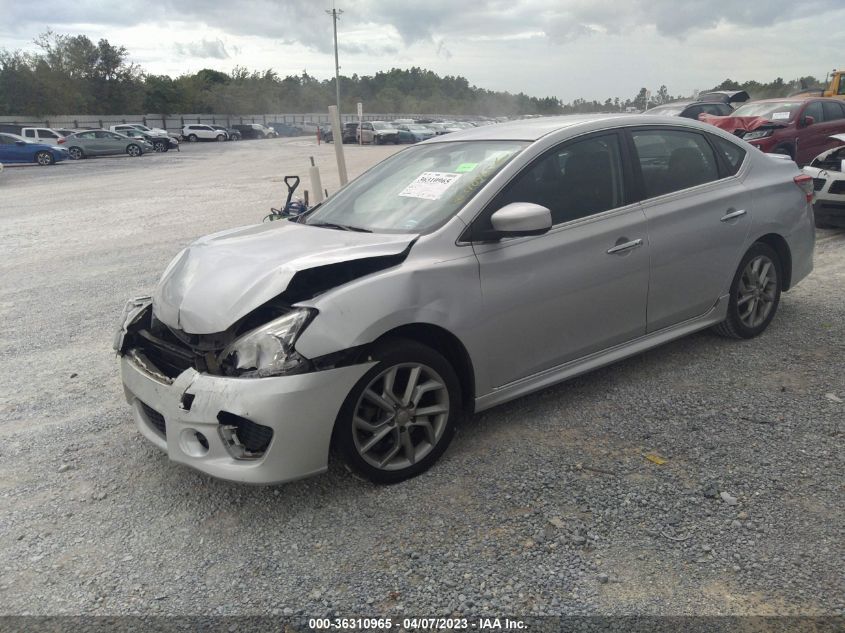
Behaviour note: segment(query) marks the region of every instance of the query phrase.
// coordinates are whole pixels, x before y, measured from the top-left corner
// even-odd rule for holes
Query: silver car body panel
[[[254,379],[225,378],[187,370],[171,382],[151,372],[128,354],[121,359],[121,373],[126,400],[132,405],[135,422],[142,435],[168,454],[170,459],[214,476],[242,482],[267,484],[294,480],[323,472],[327,468],[329,443],[337,412],[350,389],[370,367],[372,363],[285,377]],[[248,418],[274,430],[273,438],[265,454],[258,460],[238,460],[230,455],[219,433],[218,413],[222,410]],[[166,438],[152,424],[141,403],[152,407],[166,419]],[[208,452],[199,456],[189,440],[195,432],[203,433],[208,443]],[[187,393],[194,396],[190,410],[184,409],[182,396]]]
[[[156,316],[169,325],[196,334],[221,332],[258,306],[283,292],[296,272],[325,265],[408,252],[399,263],[330,288],[296,304],[319,311],[296,340],[295,349],[307,359],[366,345],[404,326],[435,328],[465,352],[473,371],[474,410],[482,410],[717,323],[725,318],[731,281],[744,252],[759,238],[783,240],[790,251],[791,286],[811,272],[814,238],[812,208],[792,179],[801,173],[794,163],[769,157],[715,127],[691,120],[639,115],[602,115],[536,119],[475,128],[424,141],[429,144],[478,139],[533,141],[474,195],[455,216],[431,233],[416,235],[358,233],[290,224],[262,225],[224,232],[201,239],[182,252],[166,270],[152,300]],[[545,235],[504,239],[494,243],[464,242],[465,229],[511,179],[547,150],[584,134],[632,126],[701,130],[745,147],[744,164],[735,176],[555,226]],[[298,441],[297,448],[314,454],[297,456],[297,473],[285,468],[271,475],[304,476],[324,468],[332,426],[346,394],[370,363],[322,372],[270,379],[221,378],[189,371],[178,377],[179,388],[200,384],[209,398],[206,414],[232,400],[247,406],[253,396],[279,407],[296,407],[292,434],[309,432],[299,414],[313,422],[316,436]],[[168,403],[164,413],[187,425],[178,407],[177,384],[165,391],[137,378],[124,358],[124,382],[137,399],[150,398]],[[191,464],[219,477],[236,478],[230,469]],[[284,400],[273,400],[272,385],[285,385]],[[289,437],[286,428],[276,426],[282,436]],[[307,397],[292,393],[301,387]]]

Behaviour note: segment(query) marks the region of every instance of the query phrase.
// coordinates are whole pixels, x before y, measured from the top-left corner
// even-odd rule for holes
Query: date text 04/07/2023
[[[522,620],[506,618],[480,618],[476,619],[462,618],[402,618],[401,623],[403,629],[423,630],[526,630],[526,625]],[[310,618],[308,624],[310,628],[316,630],[390,630],[395,625],[399,625],[401,621],[390,618]]]

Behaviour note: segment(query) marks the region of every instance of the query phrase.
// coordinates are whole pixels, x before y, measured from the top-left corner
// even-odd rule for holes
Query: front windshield
[[[743,117],[760,117],[774,121],[788,121],[794,119],[803,104],[803,101],[782,101],[777,102],[761,102],[744,105],[735,110],[732,116]]]
[[[324,224],[383,233],[422,233],[435,228],[450,218],[469,200],[511,159],[529,143],[518,141],[472,141],[438,143],[415,146],[399,153],[380,163],[331,197],[308,216],[304,223],[311,225]]]
[[[681,105],[665,105],[656,107],[646,111],[645,114],[656,115],[675,116],[679,116],[686,106],[686,103]]]
[[[393,129],[392,126],[386,123],[382,122],[373,122],[372,124],[374,129],[379,130],[384,130]]]
[[[411,125],[407,126],[409,130],[414,131],[426,131],[429,129],[424,126],[420,125]]]

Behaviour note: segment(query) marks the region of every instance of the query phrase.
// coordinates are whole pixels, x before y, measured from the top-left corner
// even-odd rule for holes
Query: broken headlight
[[[764,138],[768,137],[772,135],[774,131],[773,129],[759,129],[747,133],[741,138],[747,141],[757,139]]]
[[[222,359],[230,359],[240,377],[271,377],[299,371],[308,366],[308,361],[297,353],[294,347],[297,338],[316,313],[315,310],[302,308],[293,310],[263,325],[244,334],[230,344],[223,352]]]

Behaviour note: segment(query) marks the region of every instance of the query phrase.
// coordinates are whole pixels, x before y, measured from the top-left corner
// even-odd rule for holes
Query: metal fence
[[[217,114],[177,114],[171,115],[149,114],[91,115],[46,115],[42,117],[24,116],[0,116],[0,124],[31,127],[69,128],[73,129],[94,128],[107,128],[112,125],[131,123],[141,123],[152,128],[162,128],[177,135],[185,125],[198,124],[224,125],[228,127],[237,124],[262,123],[287,123],[293,125],[307,123],[330,124],[328,113],[307,113],[301,114],[279,113],[274,114],[225,115]],[[384,120],[389,121],[401,118],[421,119],[426,118],[443,118],[444,115],[396,113],[364,113],[363,120]],[[353,122],[358,120],[357,114],[342,114],[342,122]]]

